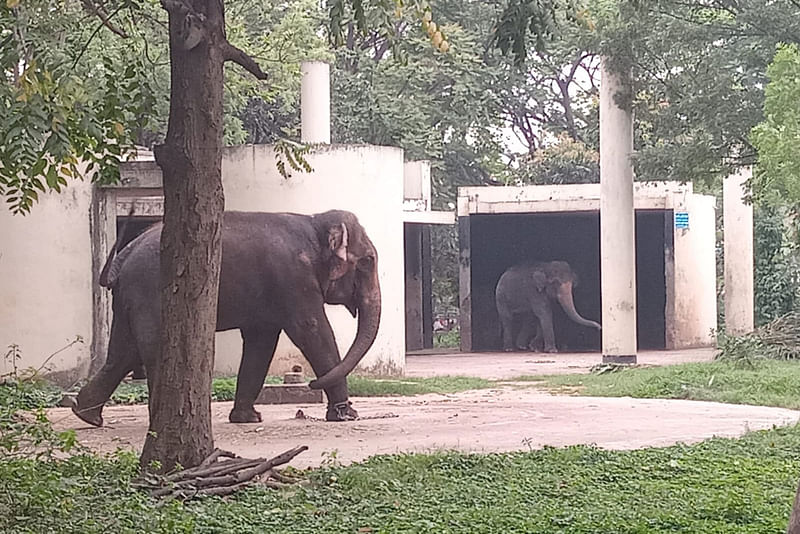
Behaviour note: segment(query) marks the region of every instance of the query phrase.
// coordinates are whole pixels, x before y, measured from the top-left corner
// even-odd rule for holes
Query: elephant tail
[[[118,277],[121,266],[126,255],[128,254],[117,256],[126,232],[129,223],[133,216],[135,203],[132,202],[128,215],[125,219],[121,228],[117,234],[115,243],[109,252],[108,256],[99,276],[98,282],[101,287],[112,288],[115,284]]]

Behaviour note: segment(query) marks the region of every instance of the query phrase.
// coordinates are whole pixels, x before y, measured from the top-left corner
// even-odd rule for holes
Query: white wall
[[[380,374],[400,374],[404,371],[405,357],[404,261],[403,254],[403,151],[397,148],[372,146],[316,146],[307,159],[314,170],[310,173],[293,172],[287,180],[277,172],[275,154],[269,145],[226,148],[223,159],[223,177],[227,210],[282,211],[311,214],[331,209],[343,209],[355,212],[378,251],[383,306],[381,324],[376,341],[359,366],[359,371]],[[16,216],[0,208],[0,357],[10,344],[18,344],[22,355],[19,367],[39,367],[47,357],[80,335],[85,340],[61,352],[49,362],[48,367],[68,381],[87,374],[91,353],[93,317],[93,288],[90,216],[93,186],[88,182],[75,181],[61,194],[43,195],[29,216]],[[236,374],[241,356],[241,340],[238,331],[217,334],[216,373]],[[329,306],[327,312],[343,354],[355,336],[356,322],[342,306]],[[283,335],[271,370],[283,374],[292,364],[304,362],[299,350]],[[11,371],[11,366],[0,359],[0,375]],[[304,370],[310,374],[310,366],[303,364]]]
[[[706,195],[693,194],[687,196],[684,204],[689,214],[689,229],[674,229],[674,338],[675,348],[681,348],[713,345],[715,340],[714,332],[717,326],[716,267],[715,249],[716,243],[715,214],[715,197]]]
[[[274,150],[268,145],[247,145],[227,148],[224,153],[222,171],[225,194],[226,210],[253,211],[279,211],[311,214],[333,209],[344,209],[355,213],[378,250],[379,272],[382,294],[382,317],[377,339],[359,366],[359,371],[380,374],[401,374],[405,365],[404,336],[405,328],[403,234],[403,153],[401,149],[366,145],[316,145],[307,158],[313,169],[312,173],[295,172],[287,179],[278,174]],[[231,374],[236,373],[241,355],[241,339],[238,331],[217,334],[216,373]],[[340,351],[344,354],[355,336],[356,322],[342,306],[328,306],[327,313],[335,332]],[[270,373],[281,373],[303,357],[286,336],[282,335]],[[310,374],[310,366],[303,364],[304,370]]]
[[[88,368],[92,333],[92,266],[90,236],[90,214],[92,187],[90,181],[72,181],[62,193],[40,194],[40,200],[28,215],[12,215],[4,205],[0,210],[0,353],[5,354],[10,344],[18,344],[22,357],[18,366],[39,368],[49,356],[79,336],[85,341],[72,345],[48,362],[47,367],[67,381],[76,378]],[[0,361],[0,374],[8,373],[13,368],[9,362]]]

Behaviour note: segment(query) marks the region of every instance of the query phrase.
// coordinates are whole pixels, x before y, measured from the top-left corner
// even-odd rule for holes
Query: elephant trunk
[[[572,293],[572,283],[566,282],[559,287],[557,298],[561,306],[569,318],[574,322],[578,324],[599,330],[601,329],[601,325],[597,322],[586,319],[579,315],[575,308]]]
[[[356,336],[342,361],[321,377],[316,380],[310,382],[309,386],[313,389],[325,389],[346,377],[359,363],[376,338],[380,321],[381,311],[381,295],[377,272],[377,267],[375,263],[373,271],[368,274],[368,280],[366,284],[359,288],[359,295],[357,307],[358,311],[358,324]]]

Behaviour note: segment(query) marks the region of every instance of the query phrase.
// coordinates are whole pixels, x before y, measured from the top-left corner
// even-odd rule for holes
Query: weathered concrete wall
[[[278,174],[274,150],[268,145],[248,145],[228,148],[224,151],[223,170],[226,210],[259,211],[281,211],[311,214],[331,209],[345,209],[355,213],[378,250],[383,309],[380,329],[376,340],[359,367],[359,371],[380,374],[402,374],[405,362],[404,339],[405,331],[403,233],[403,153],[401,149],[375,146],[316,146],[307,158],[313,169],[312,173],[294,173],[287,179]],[[216,373],[231,374],[236,372],[241,354],[241,341],[238,331],[217,334],[217,352]],[[356,322],[343,306],[328,306],[326,311],[334,330],[341,353],[346,351],[355,335]],[[282,334],[271,369],[271,373],[282,373],[294,363],[303,359],[298,349]],[[303,363],[304,371],[310,372],[309,366]]]
[[[89,366],[92,331],[92,263],[90,237],[90,212],[93,186],[87,181],[73,181],[62,193],[40,194],[40,200],[28,216],[13,215],[3,206],[0,210],[0,316],[0,350],[4,354],[10,344],[18,344],[22,359],[16,363],[21,368],[39,368],[49,356],[80,336],[84,341],[72,345],[52,358],[46,366],[60,382],[70,382],[85,373]],[[12,372],[11,362],[0,361],[0,374]]]
[[[674,329],[672,333],[673,349],[714,345],[717,322],[715,235],[715,198],[712,196],[693,194],[685,198],[685,208],[689,215],[689,229],[674,229],[674,310],[673,315]]]

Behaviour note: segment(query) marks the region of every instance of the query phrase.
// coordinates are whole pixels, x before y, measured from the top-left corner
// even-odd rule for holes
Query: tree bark
[[[789,523],[787,529],[787,534],[800,534],[800,486],[798,486],[791,514],[789,519]]]
[[[150,425],[140,460],[143,467],[148,468],[157,460],[159,471],[173,470],[177,463],[187,469],[200,464],[213,450],[211,419],[211,390],[221,254],[221,227],[224,203],[221,175],[223,120],[223,68],[225,60],[234,62],[261,80],[267,76],[251,57],[228,42],[225,35],[223,0],[160,0],[169,15],[169,39],[171,74],[170,111],[165,144],[155,147],[154,154],[163,174],[164,216],[160,253],[160,278],[161,300],[160,345],[150,349],[158,353],[143,356],[148,363]]]
[[[223,124],[223,71],[225,38],[223,3],[217,0],[164,1],[169,16],[171,83],[169,123],[165,143],[155,148],[155,157],[163,172],[164,223],[161,239],[161,317],[160,354],[153,357],[149,400],[150,424],[141,458],[142,467],[148,468],[153,460],[159,461],[161,471],[172,470],[177,463],[187,468],[200,464],[213,450],[210,398],[221,252],[220,236],[224,201],[221,177],[221,159]]]

